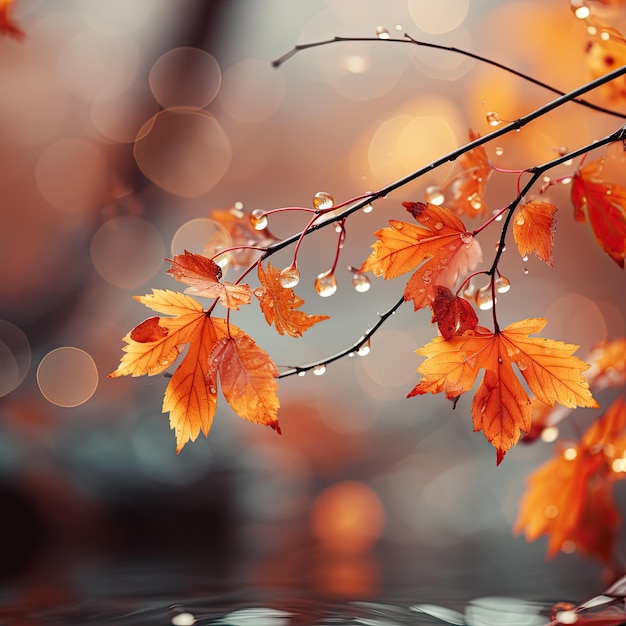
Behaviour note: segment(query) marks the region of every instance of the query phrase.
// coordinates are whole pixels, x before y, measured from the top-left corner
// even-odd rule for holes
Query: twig
[[[278,67],[302,51],[335,43],[354,42],[376,42],[409,44],[450,52],[476,60],[482,63],[487,64],[507,72],[549,91],[562,95],[566,93],[529,75],[493,60],[459,48],[417,40],[406,32],[403,38],[355,37],[346,37],[336,36],[331,39],[296,45],[291,50],[272,62],[273,67]],[[626,115],[575,97],[572,101],[591,109],[626,120]]]

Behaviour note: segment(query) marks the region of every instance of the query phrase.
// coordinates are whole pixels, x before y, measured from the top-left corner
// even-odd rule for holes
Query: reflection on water
[[[75,585],[82,590],[76,593],[54,587],[54,580],[47,586],[0,596],[0,624],[16,625],[57,624],[68,625],[117,624],[121,626],[199,626],[212,624],[228,626],[278,626],[333,625],[392,626],[430,624],[461,626],[558,626],[562,624],[576,624],[580,626],[623,626],[626,622],[626,577],[602,593],[577,606],[566,602],[534,602],[508,597],[487,596],[460,602],[448,598],[444,604],[418,603],[405,598],[386,601],[338,600],[306,591],[283,588],[238,586],[236,590],[227,590],[225,581],[212,581],[215,594],[205,595],[182,591],[171,595],[162,586],[170,578],[167,572],[154,572],[166,564],[155,564],[128,572],[112,569],[102,578],[87,576]]]

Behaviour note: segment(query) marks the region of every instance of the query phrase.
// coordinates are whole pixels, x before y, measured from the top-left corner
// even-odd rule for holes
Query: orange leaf
[[[258,274],[261,286],[255,293],[260,300],[260,307],[264,314],[266,320],[269,325],[274,324],[277,331],[281,336],[285,334],[295,337],[299,337],[314,324],[330,318],[324,315],[310,315],[296,309],[305,303],[292,289],[283,287],[280,282],[280,271],[268,263],[266,272],[259,262],[258,269]]]
[[[587,218],[591,226],[598,244],[619,266],[623,268],[626,256],[626,188],[616,184],[602,182],[604,159],[600,158],[589,163],[578,171],[574,177],[572,185],[571,196],[575,208],[574,216],[577,221],[582,222]]]
[[[183,255],[175,255],[171,268],[166,272],[181,282],[190,285],[185,291],[185,293],[208,298],[217,298],[224,307],[238,310],[241,304],[249,304],[251,300],[251,291],[248,285],[238,285],[228,282],[221,283],[222,269],[212,260],[202,255],[185,251]]]
[[[15,0],[0,0],[0,34],[5,34],[22,40],[25,34],[14,22],[11,16],[11,13]]]
[[[249,215],[238,209],[233,208],[229,210],[213,209],[208,216],[221,225],[229,233],[233,247],[242,246],[257,246],[266,247],[279,240],[266,228],[257,231],[252,225]],[[235,268],[250,265],[259,251],[245,247],[240,249],[229,252]]]
[[[526,256],[533,252],[550,267],[554,267],[553,252],[555,219],[554,214],[557,210],[555,206],[547,202],[533,201],[520,207],[513,224],[513,233],[519,252],[522,257]]]
[[[215,381],[215,374],[219,372],[222,390],[227,401],[239,416],[253,422],[268,425],[280,433],[280,429],[276,415],[279,405],[276,393],[278,386],[276,379],[278,372],[276,366],[267,353],[257,346],[249,336],[238,329],[236,334],[232,333],[231,325],[231,336],[222,338],[216,342],[209,357],[210,368],[209,377],[211,381]]]
[[[462,334],[465,330],[474,329],[478,323],[478,318],[470,302],[463,298],[456,296],[446,287],[439,285],[432,306],[432,323],[437,322],[439,330],[445,339],[449,339],[453,336]]]
[[[136,299],[152,309],[171,317],[152,317],[140,324],[124,337],[124,354],[118,367],[109,377],[151,375],[159,374],[174,362],[188,343],[188,350],[168,383],[163,400],[163,412],[170,413],[170,427],[175,431],[178,453],[188,441],[195,441],[201,430],[206,436],[211,428],[217,402],[217,389],[210,359],[216,345],[240,336],[248,337],[235,326],[223,320],[210,317],[196,300],[187,295],[166,290],[155,290],[152,293]],[[260,414],[253,415],[254,403],[247,406],[241,416],[252,421],[268,424],[275,428],[261,402],[256,403]],[[264,372],[274,372],[275,367],[264,353],[266,361]],[[231,402],[235,410],[244,410],[242,405]],[[252,357],[239,358],[245,365]],[[261,393],[260,384],[255,392]],[[221,359],[226,364],[226,356]],[[259,347],[256,353],[262,353]],[[238,343],[245,343],[243,338]],[[269,405],[269,400],[263,400]]]
[[[466,215],[471,217],[488,214],[489,210],[485,198],[485,192],[486,184],[493,171],[486,152],[482,145],[469,151],[460,157],[458,161],[463,170],[441,189],[447,206],[458,215]],[[477,139],[481,136],[470,129],[469,134],[470,141]]]
[[[404,293],[405,301],[413,300],[415,310],[428,306],[434,301],[437,293],[436,286],[440,285],[450,288],[454,286],[460,276],[469,273],[482,259],[482,252],[480,246],[471,233],[466,231],[464,223],[448,209],[429,203],[408,203],[402,203],[422,226],[391,219],[390,226],[377,231],[375,235],[379,239],[372,245],[373,251],[361,267],[360,272],[371,271],[377,276],[381,276],[385,279],[391,279],[417,268],[407,283]]]
[[[496,447],[498,463],[519,438],[521,430],[529,431],[531,423],[531,404],[528,396],[516,377],[512,366],[514,362],[534,394],[542,401],[552,406],[556,401],[566,406],[597,406],[589,390],[588,384],[582,373],[589,366],[572,355],[577,346],[540,338],[529,338],[528,334],[539,332],[547,321],[536,318],[514,323],[495,333],[479,326],[447,340],[439,337],[415,352],[428,358],[417,368],[422,377],[417,386],[409,393],[409,397],[426,393],[438,393],[444,391],[448,398],[453,399],[472,388],[480,370],[487,370],[483,382],[474,399],[472,413],[475,429],[484,431],[486,438]]]
[[[515,533],[524,532],[528,541],[532,541],[544,533],[548,535],[548,557],[552,557],[564,547],[573,546],[582,553],[610,564],[614,552],[616,533],[620,524],[620,517],[613,501],[612,488],[614,480],[625,476],[621,468],[617,474],[612,465],[616,456],[623,457],[626,445],[626,403],[622,397],[618,397],[601,418],[595,421],[583,436],[579,444],[559,453],[557,457],[547,462],[530,476],[514,528]]]
[[[590,385],[595,385],[600,389],[610,386],[622,386],[626,385],[626,337],[621,337],[611,341],[604,341],[594,347],[591,356],[593,363],[587,375]]]
[[[626,43],[623,36],[615,29],[603,26],[600,32],[609,38],[597,37],[587,43],[586,52],[586,61],[593,78],[598,78],[626,64]],[[610,103],[619,105],[626,101],[626,78],[622,76],[600,87],[600,91]]]

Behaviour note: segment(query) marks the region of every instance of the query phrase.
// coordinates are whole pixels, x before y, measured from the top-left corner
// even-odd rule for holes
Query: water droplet
[[[465,287],[463,291],[463,296],[467,298],[468,299],[474,298],[476,294],[477,290],[477,286],[470,280],[470,281]]]
[[[527,361],[523,360],[525,359],[520,359],[517,363],[518,368],[520,371],[524,371],[527,369],[528,365]]]
[[[526,275],[530,272],[529,271],[528,268],[524,267],[522,270],[523,274]]]
[[[459,236],[462,242],[467,245],[471,245],[473,242],[474,237],[472,233],[468,231],[465,232],[460,234]],[[453,249],[452,245],[449,249]]]
[[[501,246],[500,242],[497,242],[495,245],[495,250],[497,251],[501,249],[502,253],[506,251],[506,244],[504,244]]]
[[[525,221],[525,220],[524,216],[520,213],[517,217],[516,220],[516,224],[520,226],[524,225]]]
[[[368,276],[360,272],[354,272],[352,276],[352,283],[354,288],[357,292],[362,293],[366,292],[370,289],[371,285],[370,280]]]
[[[470,205],[473,209],[479,211],[482,207],[482,201],[479,194],[476,191],[469,196],[468,195],[467,199]]]
[[[402,31],[403,29],[402,25],[400,24],[394,24],[396,25],[394,27],[396,31]]]
[[[607,195],[611,195],[612,193],[612,188],[609,186],[607,186],[605,190],[605,194]]]
[[[317,293],[322,297],[328,297],[334,294],[337,290],[337,280],[332,270],[318,275],[315,280],[314,287]]]
[[[217,256],[213,258],[213,260],[221,269],[225,269],[228,266],[230,262],[230,256],[229,252],[224,254],[220,254]]]
[[[439,186],[430,186],[425,189],[424,194],[425,200],[430,203],[436,205],[442,205],[445,199],[444,195],[441,191]]]
[[[362,212],[367,214],[372,212],[373,210],[373,206],[370,202],[362,207]]]
[[[575,459],[578,455],[577,449],[573,447],[569,447],[563,451],[563,455],[566,460],[570,461]]]
[[[349,358],[353,358],[355,356],[355,352],[349,352],[348,355]]]
[[[577,19],[584,20],[590,17],[591,12],[589,7],[584,1],[580,0],[570,0],[570,7],[574,15]]]
[[[390,39],[390,34],[389,30],[385,27],[379,25],[376,29],[376,37],[380,39]]]
[[[491,287],[490,283],[478,290],[475,296],[475,300],[478,307],[482,310],[488,310],[492,308],[494,304]]]
[[[366,356],[371,350],[370,340],[368,339],[358,348],[357,353],[360,356]]]
[[[432,283],[433,277],[433,271],[428,269],[423,273],[422,279],[423,283],[427,285],[431,283]]]
[[[558,438],[559,432],[558,427],[554,426],[549,426],[543,430],[540,436],[541,440],[546,443],[550,443],[554,442]]]
[[[425,288],[421,288],[417,291],[421,294],[425,293],[426,289]]]
[[[260,300],[264,295],[266,290],[262,287],[258,287],[253,290],[253,292],[254,296],[258,299]]]
[[[342,226],[340,224],[336,224],[334,228],[334,229],[336,233],[340,233],[344,230]]]
[[[489,125],[493,127],[495,127],[501,124],[502,120],[500,118],[498,113],[493,111],[489,111],[486,115],[486,119]]]
[[[611,37],[610,33],[608,31],[604,30],[603,29],[600,33],[600,39],[604,41],[608,41]]]
[[[334,205],[334,199],[330,193],[321,191],[322,192],[317,192],[313,198],[313,208],[317,210],[326,210],[332,208]]]
[[[441,222],[437,222],[434,224],[434,228],[437,230],[441,230],[443,227],[443,223]]]
[[[597,27],[596,27],[592,25],[588,25],[587,27],[587,31],[589,35],[593,36],[597,35]]]
[[[164,359],[160,361],[160,363],[163,367],[164,366],[168,365],[169,361],[165,359]]]
[[[327,369],[326,365],[322,363],[323,364],[316,365],[312,370],[313,374],[317,376],[322,376],[320,375],[326,374],[325,373]]]
[[[501,364],[503,363],[503,361],[502,357],[499,356],[498,359],[498,363]]]
[[[502,156],[504,152],[503,148],[501,147],[497,147],[496,146],[495,151],[496,156]]]
[[[561,184],[566,185],[571,183],[572,181],[572,177],[570,176],[566,176],[560,179]]]
[[[285,288],[292,288],[298,285],[300,278],[300,273],[296,266],[291,265],[281,271],[279,280],[282,287]]]
[[[252,225],[255,230],[261,230],[265,229],[268,225],[268,219],[265,213],[262,209],[254,209],[250,214],[250,221]]]
[[[523,261],[526,262],[530,259],[529,258],[527,255],[524,255],[522,258]]]
[[[172,617],[171,622],[172,626],[193,626],[196,622],[194,615],[188,612],[182,612]]]
[[[305,370],[301,370],[297,372],[298,377],[304,377],[306,375],[306,371]]]
[[[504,276],[500,274],[495,281],[495,288],[498,293],[505,293],[509,291],[511,287],[510,281]]]

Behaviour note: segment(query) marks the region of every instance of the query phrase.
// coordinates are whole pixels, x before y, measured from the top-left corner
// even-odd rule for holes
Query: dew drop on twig
[[[489,111],[486,115],[486,119],[489,125],[493,127],[495,127],[501,124],[502,120],[500,118],[498,113],[494,111]]]
[[[322,363],[313,367],[312,371],[314,375],[319,376],[324,375],[327,369],[326,365]]]
[[[376,29],[376,37],[380,39],[390,39],[390,34],[389,30],[385,27],[379,25]]]
[[[315,280],[314,287],[317,293],[322,297],[328,297],[334,294],[337,290],[337,281],[334,273],[330,272],[325,272],[318,275]]]
[[[265,229],[268,225],[268,219],[265,213],[262,209],[254,209],[250,214],[250,221],[252,225],[255,230],[261,230]]]
[[[371,286],[371,282],[368,276],[363,273],[359,272],[354,272],[352,276],[352,283],[355,290],[360,293],[364,293],[368,291]]]
[[[357,353],[360,356],[365,356],[370,353],[371,349],[370,341],[369,338],[358,348]]]
[[[481,288],[480,288],[476,294],[475,299],[477,306],[482,310],[488,310],[492,308],[494,304],[494,302],[492,294],[491,285],[489,284]]]
[[[313,198],[313,208],[317,210],[326,210],[332,208],[334,205],[334,200],[331,194],[327,192],[321,191],[315,194]]]
[[[495,288],[498,293],[504,293],[508,292],[511,288],[511,284],[509,280],[503,275],[499,275],[495,281]]]
[[[298,285],[300,278],[300,273],[296,266],[291,265],[281,271],[279,280],[282,287],[285,288],[292,288]]]

